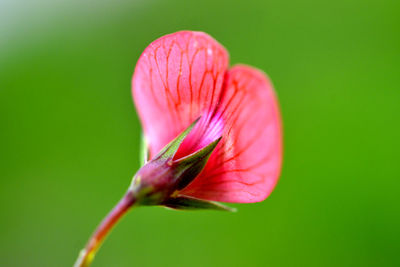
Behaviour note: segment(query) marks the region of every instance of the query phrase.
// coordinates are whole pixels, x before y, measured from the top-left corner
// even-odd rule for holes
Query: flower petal
[[[272,86],[265,74],[258,70],[247,66],[240,65],[232,68],[226,76],[226,84],[219,98],[219,104],[213,115],[213,119],[217,118],[223,121],[224,127],[222,140],[210,158],[204,170],[192,183],[181,192],[182,195],[203,199],[226,202],[256,202],[264,200],[274,188],[280,174],[282,155],[281,119],[277,99]]]
[[[211,110],[216,106],[221,90],[224,77],[228,64],[228,55],[226,51],[221,45],[208,35],[200,32],[182,31],[162,37],[150,44],[144,51],[137,64],[132,82],[133,97],[144,129],[145,136],[150,152],[149,159],[155,156],[160,150],[207,110]],[[198,123],[204,126],[204,121]]]

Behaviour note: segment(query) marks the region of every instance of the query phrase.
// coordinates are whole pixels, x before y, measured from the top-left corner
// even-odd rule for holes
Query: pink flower
[[[224,47],[208,35],[200,32],[182,31],[162,37],[150,44],[145,50],[137,63],[132,82],[133,97],[143,126],[144,134],[148,146],[150,163],[170,141],[180,134],[199,117],[200,119],[173,154],[172,161],[177,162],[216,141],[200,169],[182,186],[167,192],[164,198],[179,197],[186,197],[205,200],[248,203],[262,201],[270,194],[277,182],[280,173],[282,158],[282,142],[281,119],[277,99],[271,83],[262,71],[245,65],[238,65],[228,68],[228,54]],[[139,173],[140,179],[150,179],[146,185],[159,182],[161,178],[145,178],[161,172],[148,164]],[[160,187],[167,186],[163,182]]]
[[[225,49],[207,34],[198,32],[183,31],[165,36],[153,42],[147,47],[137,63],[132,83],[134,99],[143,125],[146,142],[148,146],[148,161],[135,175],[129,188],[125,195],[109,214],[105,217],[91,237],[75,263],[75,267],[86,267],[90,265],[98,249],[116,222],[134,205],[160,205],[177,209],[212,209],[229,210],[231,209],[213,201],[230,202],[255,202],[264,200],[272,191],[278,179],[282,160],[282,143],[281,122],[277,100],[271,84],[263,72],[251,67],[240,65],[228,69],[228,55]]]

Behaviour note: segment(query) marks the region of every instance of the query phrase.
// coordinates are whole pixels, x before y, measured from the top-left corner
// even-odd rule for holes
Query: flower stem
[[[120,201],[109,213],[103,220],[97,228],[89,240],[85,248],[81,251],[79,256],[77,260],[74,265],[74,267],[88,267],[92,262],[97,251],[103,242],[105,238],[110,231],[113,227],[126,212],[132,207],[136,200],[131,191],[128,191]]]

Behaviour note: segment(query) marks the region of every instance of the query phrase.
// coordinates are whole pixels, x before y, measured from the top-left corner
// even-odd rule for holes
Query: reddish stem
[[[89,267],[97,251],[103,242],[105,238],[113,227],[119,220],[129,209],[135,203],[135,199],[132,192],[128,191],[125,195],[120,201],[103,220],[92,235],[87,244],[85,248],[81,251],[79,256],[77,260],[74,265],[74,267]]]

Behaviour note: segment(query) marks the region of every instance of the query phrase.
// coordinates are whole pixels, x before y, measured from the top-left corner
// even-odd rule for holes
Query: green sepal
[[[194,127],[196,125],[200,118],[198,118],[178,136],[163,148],[154,158],[154,160],[167,159],[173,158],[179,147],[188,134],[189,134]]]
[[[141,166],[145,165],[148,161],[149,157],[149,151],[147,141],[143,133],[143,131],[141,135],[140,150],[140,166]]]
[[[177,189],[180,190],[184,188],[192,182],[200,173],[202,171],[210,156],[221,139],[223,137],[219,137],[219,138],[209,144],[205,147],[185,157],[179,159],[173,162],[174,170],[175,168],[176,177],[179,177],[178,182]]]
[[[223,211],[236,212],[236,209],[224,205],[217,202],[204,200],[199,199],[185,196],[178,196],[180,197],[170,198],[163,203],[165,207],[177,210],[190,210],[207,209],[218,210]]]

